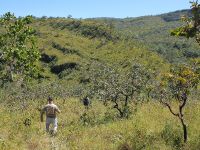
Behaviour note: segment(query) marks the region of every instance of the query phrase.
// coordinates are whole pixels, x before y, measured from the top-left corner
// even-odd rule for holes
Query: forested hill
[[[116,19],[114,18],[96,18],[95,20],[101,21],[111,25],[117,28],[127,39],[131,39],[136,40],[143,43],[149,50],[157,52],[161,56],[167,60],[171,63],[184,62],[189,58],[195,58],[200,56],[200,51],[198,45],[192,40],[188,40],[184,38],[179,38],[170,36],[170,30],[174,29],[175,28],[184,24],[184,23],[180,21],[181,16],[185,15],[187,16],[191,16],[191,14],[190,10],[179,10],[181,11],[177,11],[159,15],[153,16],[147,16],[135,18]]]

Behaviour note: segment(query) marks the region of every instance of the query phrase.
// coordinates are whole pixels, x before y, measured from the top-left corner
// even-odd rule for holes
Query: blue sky
[[[117,18],[134,17],[148,15],[154,15],[173,11],[183,9],[187,9],[190,7],[189,0],[0,0],[0,15],[4,14],[4,13],[9,11],[15,13],[16,16],[20,16],[33,15],[38,17],[45,16],[62,17],[66,17],[70,14],[75,18],[80,18],[103,17],[113,17]]]

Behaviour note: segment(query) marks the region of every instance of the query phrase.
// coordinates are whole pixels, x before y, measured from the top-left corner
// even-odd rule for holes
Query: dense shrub
[[[79,51],[72,48],[68,47],[64,47],[59,44],[58,44],[54,42],[52,43],[52,47],[61,51],[65,54],[75,54],[80,56],[80,53],[78,52]]]
[[[90,21],[84,20],[83,21],[72,19],[67,19],[69,20],[65,20],[55,23],[51,23],[52,26],[56,28],[61,28],[62,30],[66,28],[66,29],[74,31],[79,33],[84,36],[91,38],[105,38],[107,40],[115,40],[119,39],[119,38],[112,28],[110,28],[107,24],[99,23],[94,21]]]
[[[71,63],[65,63],[60,65],[56,65],[51,67],[51,72],[56,73],[54,74],[58,74],[65,70],[70,69],[77,69],[78,65],[79,64],[73,62]]]
[[[53,61],[56,61],[57,59],[57,57],[55,56],[48,55],[45,53],[41,54],[40,62],[41,61],[47,63],[49,63]]]

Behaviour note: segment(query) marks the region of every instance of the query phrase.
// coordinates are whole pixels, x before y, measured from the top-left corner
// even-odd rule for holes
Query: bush
[[[182,147],[183,145],[182,135],[182,131],[177,129],[174,129],[173,126],[167,123],[164,128],[162,132],[161,133],[161,138],[165,141],[167,145],[170,145],[176,149],[178,149]]]
[[[65,70],[72,69],[70,70],[75,69],[79,68],[78,67],[78,64],[74,62],[69,62],[71,63],[66,63],[58,65],[57,65],[51,67],[51,72],[57,74],[59,74]]]
[[[57,43],[53,42],[52,45],[52,47],[63,52],[65,54],[75,54],[79,56],[80,56],[82,55],[78,52],[79,51],[75,49],[70,47],[64,47]]]
[[[57,61],[58,58],[56,56],[52,56],[48,55],[45,53],[44,52],[41,56],[40,61],[47,63],[54,62],[52,61]]]
[[[86,37],[93,38],[102,38],[108,40],[115,41],[119,39],[119,37],[109,25],[92,21],[83,21],[73,19],[67,20],[56,23],[57,24],[53,23],[50,25],[56,28],[66,29],[77,32],[82,35]]]

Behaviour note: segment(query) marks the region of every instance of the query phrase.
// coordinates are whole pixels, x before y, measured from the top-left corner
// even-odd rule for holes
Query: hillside
[[[147,16],[136,18],[114,19],[116,18],[97,18],[81,20],[82,19],[64,18],[36,18],[34,21],[33,26],[36,30],[38,41],[38,46],[42,53],[42,58],[41,58],[43,69],[43,75],[47,77],[49,76],[62,78],[67,75],[69,80],[71,79],[70,74],[89,64],[93,61],[103,62],[117,66],[117,65],[123,67],[123,65],[132,60],[138,58],[143,62],[145,61],[150,62],[155,62],[154,66],[158,67],[161,63],[166,62],[174,63],[185,62],[190,58],[195,58],[200,56],[200,50],[197,44],[192,39],[188,40],[183,38],[179,38],[170,36],[170,30],[173,29],[182,24],[179,20],[180,16],[185,14],[190,15],[189,10],[184,10],[155,16]],[[153,58],[149,57],[150,54]]]
[[[86,66],[94,61],[96,61],[111,65],[120,67],[122,68],[132,61],[133,59],[137,59],[141,64],[152,66],[152,68],[157,68],[161,65],[165,65],[165,61],[158,55],[156,53],[150,52],[146,46],[142,45],[138,41],[134,40],[125,40],[118,31],[117,29],[113,28],[106,24],[97,21],[89,20],[83,20],[59,18],[42,18],[40,19],[35,19],[32,26],[36,29],[36,34],[38,38],[38,47],[42,53],[41,64],[43,69],[43,75],[47,77],[57,77],[62,78],[68,75],[67,79],[73,79],[70,77],[74,76],[73,72],[80,73],[80,68],[88,67]]]
[[[200,54],[199,46],[191,39],[179,38],[170,36],[170,30],[174,29],[182,24],[179,20],[179,17],[183,14],[190,15],[189,10],[183,10],[170,13],[153,16],[147,16],[135,18],[123,18],[125,19],[107,18],[77,19],[71,18],[54,18],[50,17],[34,18],[33,22],[31,26],[36,30],[35,34],[37,38],[37,45],[42,55],[39,63],[40,71],[40,82],[55,82],[63,86],[76,86],[78,89],[86,84],[88,74],[88,70],[94,62],[104,64],[116,69],[120,72],[128,69],[135,60],[140,64],[144,66],[150,70],[154,70],[157,74],[168,70],[170,63],[186,63],[191,58],[197,58]],[[74,87],[69,87],[66,89],[74,89]]]
[[[189,10],[180,10],[182,11],[177,11],[169,13],[159,15],[155,16],[147,16],[135,18],[116,19],[112,18],[97,18],[96,20],[104,22],[111,24],[124,35],[126,39],[130,39],[138,41],[145,45],[150,50],[156,52],[162,57],[167,60],[171,63],[175,63],[184,62],[188,60],[186,59],[192,58],[196,58],[200,56],[200,50],[198,44],[196,44],[191,38],[188,42],[188,39],[183,38],[179,38],[170,36],[170,30],[171,30],[179,26],[183,25],[183,22],[180,21],[181,16],[185,15],[187,16],[191,16],[191,14]]]
[[[46,17],[38,18],[34,17],[30,26],[34,29],[32,33],[36,36],[37,42],[37,47],[41,54],[41,58],[36,64],[40,71],[39,77],[32,80],[23,80],[20,73],[16,75],[16,80],[11,80],[7,82],[0,80],[1,85],[0,90],[0,149],[4,150],[21,149],[27,150],[54,149],[101,150],[178,150],[197,150],[200,146],[200,130],[199,125],[200,121],[199,82],[199,67],[197,63],[192,67],[184,66],[175,67],[171,64],[185,64],[189,63],[190,58],[200,58],[200,47],[191,39],[187,39],[170,36],[170,30],[176,28],[182,24],[179,20],[180,15],[185,14],[191,15],[188,10],[184,10],[155,16],[147,16],[136,18],[127,18],[123,19],[109,18],[76,19],[72,18],[59,18]],[[57,108],[53,108],[50,118],[56,122],[55,117],[58,117],[58,132],[53,133],[53,131],[45,132],[45,124],[40,117],[42,111],[48,100],[52,98],[62,113],[56,114],[56,110],[60,112]],[[9,66],[8,70],[12,77],[12,72],[13,66]],[[87,104],[84,103],[85,96],[89,98]],[[4,61],[0,61],[0,69],[4,65]],[[16,55],[15,53],[11,58],[12,63]],[[186,142],[185,138],[186,132],[188,138]],[[10,51],[15,50],[12,45]],[[2,27],[0,27],[0,32],[3,33]],[[47,102],[51,104],[52,100]]]

